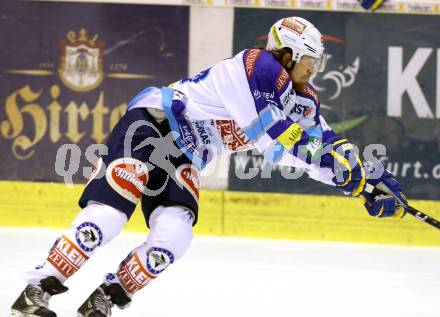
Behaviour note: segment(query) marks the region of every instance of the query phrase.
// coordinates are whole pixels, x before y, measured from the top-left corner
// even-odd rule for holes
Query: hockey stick
[[[432,226],[438,228],[436,229],[440,229],[440,222],[437,220],[414,208],[415,207],[408,206],[408,213],[412,215],[418,219],[423,221],[424,222],[429,224]]]

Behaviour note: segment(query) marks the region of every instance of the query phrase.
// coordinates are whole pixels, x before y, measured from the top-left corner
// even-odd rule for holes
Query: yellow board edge
[[[440,231],[409,215],[402,219],[378,219],[368,216],[359,199],[335,196],[239,192],[202,190],[200,196],[199,221],[195,228],[195,233],[202,235],[216,235],[278,239],[351,242],[385,244],[395,244],[409,246],[440,246]],[[40,227],[67,228],[80,210],[77,203],[84,186],[80,185],[67,186],[63,184],[55,183],[0,181],[0,226],[11,227]],[[440,219],[440,201],[414,200],[410,204],[435,218]],[[148,233],[141,210],[137,209],[124,230]]]

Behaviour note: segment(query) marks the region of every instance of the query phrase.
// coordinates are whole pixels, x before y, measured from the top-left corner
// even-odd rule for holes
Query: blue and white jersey
[[[265,159],[276,164],[305,168],[311,177],[325,183],[332,184],[333,173],[328,169],[321,169],[318,164],[312,164],[312,156],[319,148],[323,139],[332,132],[320,114],[320,106],[316,92],[310,84],[303,92],[295,91],[290,76],[269,51],[254,49],[247,49],[230,58],[222,61],[192,78],[180,80],[166,88],[147,88],[134,98],[129,104],[128,108],[147,107],[164,110],[166,114],[176,142],[194,163],[203,168],[215,155],[226,155],[234,152],[256,148],[264,155]]]

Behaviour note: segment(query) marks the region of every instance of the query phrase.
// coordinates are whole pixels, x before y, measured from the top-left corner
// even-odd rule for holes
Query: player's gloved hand
[[[329,138],[324,144],[321,159],[321,167],[326,167],[331,168],[335,176],[332,181],[333,181],[337,188],[345,192],[345,193],[356,197],[359,196],[364,189],[365,185],[365,172],[362,163],[357,154],[353,145],[346,140],[337,135]]]
[[[399,183],[395,180],[390,172],[385,169],[384,170],[383,165],[380,167],[383,172],[380,177],[368,179],[365,188],[361,194],[360,198],[362,199],[365,207],[370,215],[381,218],[386,217],[402,218],[406,213],[408,209],[408,204],[406,199],[402,192]],[[380,162],[376,164],[383,164]],[[379,167],[377,165],[373,168]]]

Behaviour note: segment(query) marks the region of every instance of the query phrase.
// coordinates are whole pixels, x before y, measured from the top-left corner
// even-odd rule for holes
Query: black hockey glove
[[[363,201],[365,207],[371,216],[380,217],[389,217],[402,218],[406,213],[408,209],[408,203],[405,196],[403,194],[400,186],[396,179],[394,179],[391,173],[384,168],[382,163],[378,162],[373,168],[375,169],[379,168],[383,171],[379,178],[370,178],[367,180],[365,188],[361,194],[361,198]]]
[[[365,172],[362,164],[356,152],[354,147],[348,140],[336,135],[328,139],[323,146],[323,151],[321,157],[321,167],[331,168],[335,176],[332,180],[338,189],[343,191],[345,194],[357,197],[361,194],[365,186]]]

